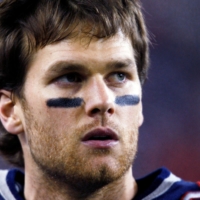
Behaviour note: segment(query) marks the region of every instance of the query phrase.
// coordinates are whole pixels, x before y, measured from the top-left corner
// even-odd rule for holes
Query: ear
[[[16,105],[14,101],[12,100],[12,96],[10,91],[2,90],[0,90],[0,118],[1,122],[6,130],[7,130],[7,132],[14,134],[18,134],[22,132],[23,132],[23,126],[19,116],[17,112],[18,110],[18,106],[20,105]]]

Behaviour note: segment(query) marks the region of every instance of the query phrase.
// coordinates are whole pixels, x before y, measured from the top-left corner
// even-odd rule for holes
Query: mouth
[[[119,141],[118,135],[113,131],[111,129],[103,128],[98,128],[89,132],[82,138],[82,142],[83,144],[92,148],[101,148],[99,149],[106,148],[110,148],[116,145]]]

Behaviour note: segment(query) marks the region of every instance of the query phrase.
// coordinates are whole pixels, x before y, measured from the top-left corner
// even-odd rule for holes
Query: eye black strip
[[[137,105],[140,101],[140,97],[136,95],[123,95],[125,96],[120,96],[116,97],[115,102],[117,105],[124,106],[128,106]]]
[[[83,101],[83,99],[81,98],[54,98],[56,99],[51,99],[47,100],[47,102],[46,103],[48,107],[63,108],[73,108],[81,106],[81,105]]]
[[[81,98],[56,98],[54,99],[48,99],[46,103],[48,107],[61,108],[73,108],[81,106],[83,99]],[[120,96],[116,97],[115,102],[117,105],[122,106],[128,106],[137,105],[140,101],[140,97],[136,95],[123,95],[125,96]]]

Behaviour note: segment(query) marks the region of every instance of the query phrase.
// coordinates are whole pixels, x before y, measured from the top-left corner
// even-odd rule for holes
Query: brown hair
[[[0,89],[5,89],[11,91],[20,98],[23,94],[23,86],[25,79],[26,73],[31,62],[32,56],[38,49],[65,39],[69,39],[76,36],[76,34],[83,33],[91,37],[104,38],[108,38],[113,36],[121,30],[123,34],[131,39],[135,54],[140,81],[143,83],[147,76],[148,62],[148,39],[140,5],[138,0],[36,0],[32,1],[26,0],[4,0],[0,5]],[[24,167],[23,155],[21,145],[17,136],[11,134],[6,132],[1,124],[0,147],[0,153],[11,163],[20,167]]]

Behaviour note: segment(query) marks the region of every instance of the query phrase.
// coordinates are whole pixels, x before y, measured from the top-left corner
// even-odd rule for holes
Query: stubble
[[[135,156],[137,149],[138,130],[134,125],[134,121],[130,129],[115,124],[108,120],[104,120],[105,124],[119,133],[120,137],[120,144],[122,148],[120,150],[116,151],[112,149],[88,149],[84,151],[81,151],[80,144],[82,134],[87,132],[93,128],[99,125],[99,121],[79,127],[74,127],[73,133],[68,131],[68,127],[63,127],[62,131],[56,132],[57,123],[53,124],[48,122],[42,123],[34,117],[29,107],[26,104],[25,109],[25,118],[26,130],[25,130],[27,137],[31,156],[36,164],[42,172],[44,176],[43,177],[48,181],[52,188],[57,188],[64,184],[71,188],[72,190],[77,191],[84,197],[96,191],[102,187],[121,178],[128,170],[131,166]],[[103,159],[106,157],[110,158],[112,159]],[[98,161],[102,159],[102,163]]]

